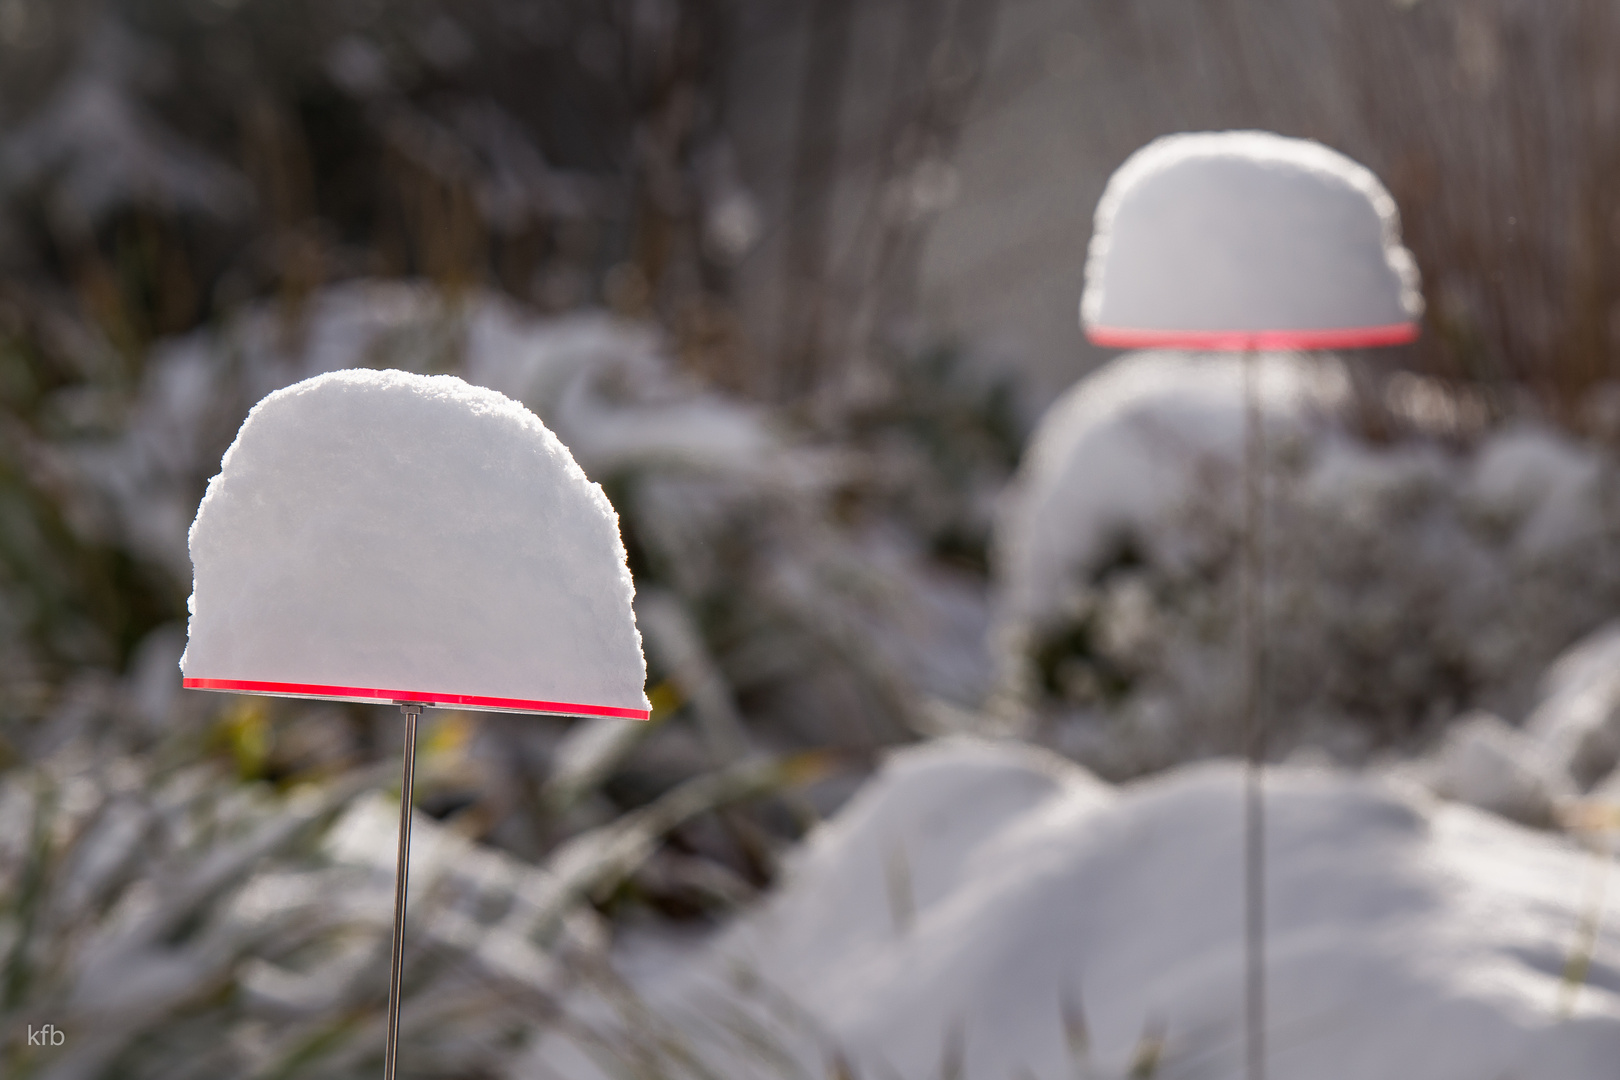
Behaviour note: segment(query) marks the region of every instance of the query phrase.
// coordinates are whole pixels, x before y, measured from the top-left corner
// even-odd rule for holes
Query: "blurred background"
[[[1098,509],[1079,526],[1041,481],[1060,451],[1054,402],[1113,355],[1084,344],[1075,317],[1092,214],[1107,177],[1135,148],[1169,131],[1259,127],[1322,141],[1372,168],[1395,196],[1429,305],[1418,344],[1320,362],[1326,406],[1274,444],[1273,703],[1278,761],[1384,772],[1580,848],[1620,755],[1620,652],[1603,629],[1619,611],[1620,244],[1620,7],[1602,0],[1380,0],[1364,3],[1095,0],[0,0],[0,1072],[9,1077],[349,1077],[380,1071],[400,725],[393,710],[181,692],[191,516],[246,412],[263,394],[316,373],[355,365],[458,374],[525,402],[614,500],[634,571],[655,718],[646,725],[435,711],[422,746],[418,889],[402,1076],[773,1075],[763,1064],[704,1066],[635,1016],[635,978],[758,906],[801,840],[863,785],[893,747],[971,737],[1040,747],[1117,784],[1236,751],[1237,443],[1217,441],[1181,461],[1198,490],[1133,515]],[[1546,961],[1555,985],[1602,981],[1589,893],[1575,890],[1574,958]],[[1130,1076],[1174,1060],[1175,1044],[1124,1020]],[[547,1032],[586,1027],[598,1046],[592,1066],[544,1055]],[[879,902],[912,897],[914,867],[889,860]],[[945,1033],[942,1075],[975,1073]],[[1615,1038],[1620,987],[1609,987],[1602,1038]],[[44,1022],[67,1033],[56,1047],[29,1042]],[[867,1075],[833,1051],[828,1076]]]

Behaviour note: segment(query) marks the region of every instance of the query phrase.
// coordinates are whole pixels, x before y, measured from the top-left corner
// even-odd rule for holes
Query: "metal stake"
[[[385,1080],[395,1080],[406,912],[407,890],[417,724],[422,708],[421,704],[399,703],[406,720],[400,818],[395,889],[395,908],[385,1055]]]
[[[1242,368],[1245,417],[1245,471],[1243,609],[1245,680],[1244,732],[1246,766],[1244,792],[1246,1048],[1247,1080],[1265,1080],[1264,803],[1263,774],[1267,750],[1265,700],[1266,658],[1263,626],[1265,467],[1265,435],[1258,394],[1255,350],[1251,347],[1243,353]]]

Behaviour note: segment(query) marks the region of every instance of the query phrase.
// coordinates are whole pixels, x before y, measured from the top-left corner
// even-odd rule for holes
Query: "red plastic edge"
[[[328,698],[346,700],[375,700],[385,702],[419,702],[430,705],[582,716],[600,716],[639,720],[650,720],[650,711],[607,706],[495,697],[311,684],[192,678],[183,678],[184,687],[190,689],[311,698]]]
[[[1138,348],[1163,347],[1218,351],[1339,349],[1386,346],[1409,343],[1417,338],[1420,329],[1416,323],[1401,323],[1380,326],[1306,330],[1232,331],[1191,331],[1147,330],[1088,325],[1086,332],[1088,339],[1096,345],[1114,348]]]

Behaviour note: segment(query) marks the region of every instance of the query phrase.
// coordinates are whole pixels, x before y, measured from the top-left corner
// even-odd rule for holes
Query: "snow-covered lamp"
[[[352,370],[324,374],[272,393],[252,409],[207,488],[189,535],[194,574],[187,648],[180,662],[186,688],[399,704],[407,716],[386,1075],[394,1077],[416,724],[422,706],[646,719],[645,664],[632,608],[633,586],[614,508],[559,441],[529,410],[501,394],[446,375],[428,377],[396,371]]]
[[[1414,260],[1400,242],[1398,214],[1392,197],[1370,170],[1319,143],[1256,131],[1177,134],[1158,139],[1134,154],[1113,174],[1098,205],[1080,316],[1090,341],[1106,347],[1235,350],[1328,349],[1391,345],[1415,339],[1423,307]]]
[[[350,370],[321,375],[270,394],[249,413],[200,506],[189,536],[194,575],[188,645],[181,662],[187,688],[528,712],[648,718],[644,663],[631,606],[633,587],[614,509],[557,438],[522,404],[451,376],[422,376],[394,371]]]
[[[1179,134],[1160,138],[1132,155],[1112,176],[1097,209],[1079,314],[1089,340],[1105,347],[1242,351],[1246,441],[1244,623],[1248,629],[1245,715],[1248,781],[1244,807],[1248,1074],[1252,1080],[1264,1077],[1263,797],[1261,783],[1265,752],[1264,666],[1258,589],[1264,576],[1260,534],[1264,449],[1253,361],[1256,351],[1360,348],[1405,343],[1416,337],[1423,306],[1414,259],[1401,244],[1397,209],[1389,193],[1369,170],[1319,143],[1254,131]]]

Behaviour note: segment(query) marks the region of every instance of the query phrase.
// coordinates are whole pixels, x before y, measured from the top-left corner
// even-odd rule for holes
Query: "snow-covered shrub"
[[[547,317],[494,294],[473,289],[454,296],[420,283],[357,281],[316,291],[295,312],[275,303],[248,306],[219,326],[160,343],[134,388],[85,387],[109,422],[61,428],[40,443],[114,550],[128,553],[162,581],[177,619],[191,575],[185,529],[224,450],[251,404],[278,388],[334,368],[365,366],[457,374],[522,401],[554,430],[615,503],[634,574],[655,707],[676,720],[622,744],[604,762],[614,781],[572,807],[565,827],[538,811],[531,797],[553,771],[562,722],[516,724],[491,716],[477,726],[481,774],[463,796],[489,815],[488,836],[533,858],[571,831],[600,822],[668,787],[752,752],[894,741],[950,723],[931,698],[967,707],[981,698],[988,683],[983,578],[940,562],[941,538],[983,531],[996,465],[990,450],[964,455],[951,438],[968,421],[965,391],[908,394],[910,413],[864,416],[862,441],[838,447],[812,443],[769,409],[721,393],[678,368],[664,339],[650,325],[596,312]],[[273,727],[312,752],[275,751],[263,768],[269,776],[295,775],[367,759],[369,722],[351,715],[336,735],[304,738],[303,710],[288,706]],[[758,884],[766,866],[720,829],[695,844]],[[917,447],[938,443],[964,459],[954,474]],[[175,676],[172,658],[146,682]],[[793,834],[791,820],[778,820],[771,832]],[[705,903],[728,890],[699,889]]]
[[[40,200],[52,226],[67,235],[87,235],[117,212],[140,206],[176,216],[198,215],[227,220],[242,215],[252,198],[246,180],[203,148],[190,143],[163,124],[140,99],[143,68],[149,82],[154,57],[152,43],[139,40],[115,20],[101,19],[83,36],[78,55],[35,112],[0,138],[0,198],[30,195]]]
[[[867,469],[866,498],[880,502],[921,538],[932,553],[967,569],[981,572],[986,568],[996,500],[1014,468],[1032,422],[1016,382],[1005,373],[984,369],[961,347],[947,345],[907,352],[894,351],[881,384],[851,404],[840,433],[843,443],[859,451]]]
[[[100,759],[81,743],[0,781],[3,821],[0,896],[8,985],[1,1016],[8,1075],[53,1078],[272,1075],[298,1065],[305,1075],[348,1075],[380,1056],[387,983],[394,813],[355,797],[379,778],[373,770],[290,797],[274,797],[266,786],[236,787],[207,763],[166,771],[134,758]],[[526,1017],[562,988],[562,968],[525,964],[514,933],[491,914],[540,885],[538,872],[489,852],[472,852],[426,820],[414,865],[419,875],[411,965],[419,973],[449,966],[425,996],[411,984],[405,1033],[414,1076],[499,1065]],[[21,1032],[50,1021],[66,1036],[60,1047],[30,1047]],[[596,931],[578,923],[575,948],[591,948]]]
[[[1461,449],[1417,437],[1373,445],[1352,433],[1342,363],[1327,357],[1264,356],[1257,360],[1265,437],[1262,606],[1267,664],[1265,700],[1280,754],[1305,741],[1351,759],[1423,734],[1471,707],[1520,718],[1545,667],[1566,645],[1620,611],[1620,508],[1617,466],[1609,452],[1528,422],[1506,426]],[[1076,386],[1049,413],[1038,432],[998,531],[996,660],[1000,695],[993,707],[1006,722],[1025,725],[1109,774],[1131,774],[1181,760],[1239,750],[1243,662],[1239,624],[1244,500],[1243,393],[1239,357],[1133,353]]]
[[[107,494],[124,542],[183,581],[190,578],[184,528],[245,410],[272,390],[325,371],[352,366],[392,367],[425,373],[452,371],[523,402],[558,433],[590,477],[604,485],[620,514],[638,586],[667,588],[694,608],[708,636],[734,640],[750,654],[729,671],[739,692],[754,691],[814,656],[853,657],[870,668],[871,684],[929,678],[916,657],[895,656],[885,624],[908,618],[922,630],[949,623],[948,637],[975,653],[979,616],[939,616],[934,610],[979,606],[972,589],[937,578],[926,566],[931,552],[902,529],[861,533],[840,521],[837,503],[848,492],[919,488],[913,447],[897,436],[860,455],[812,446],[763,409],[715,391],[676,368],[660,336],[649,326],[593,311],[548,319],[495,295],[475,291],[455,299],[424,285],[359,281],[315,292],[295,316],[272,304],[249,307],[223,326],[162,344],[154,353],[125,433],[115,440],[78,439],[72,446],[82,474]],[[931,521],[943,534],[955,520],[941,502],[988,503],[986,477],[974,472],[960,482],[964,495],[934,493]],[[878,690],[860,708],[877,710],[867,722],[893,727],[906,707],[894,691]],[[945,690],[960,703],[971,702],[982,688],[959,670]],[[842,616],[825,610],[839,596]]]
[[[571,920],[709,917],[747,903],[774,874],[776,852],[848,783],[794,796],[781,760],[803,746],[846,748],[850,760],[933,722],[925,694],[971,704],[985,687],[983,584],[937,563],[933,524],[986,520],[982,504],[965,513],[952,500],[993,483],[973,465],[948,484],[907,434],[950,413],[912,396],[909,416],[867,416],[868,445],[817,447],[768,410],[716,391],[683,371],[652,326],[596,312],[549,318],[484,290],[449,293],[420,283],[357,281],[312,292],[298,305],[249,305],[209,329],[161,342],[136,370],[97,348],[18,358],[35,382],[0,382],[8,466],[0,475],[8,544],[0,544],[0,647],[9,691],[0,731],[0,782],[29,793],[40,761],[71,745],[93,772],[127,760],[141,790],[166,791],[157,773],[190,764],[195,798],[277,803],[270,789],[346,777],[375,788],[398,776],[398,718],[368,707],[236,701],[178,690],[190,517],[248,407],[274,389],[333,368],[367,366],[456,373],[521,400],[546,420],[615,501],[637,580],[637,614],[650,662],[653,724],[450,716],[424,732],[418,806],[489,847],[458,848],[471,868],[488,861]],[[0,927],[34,901],[64,909],[60,925],[35,936],[39,977],[20,989],[5,1023],[51,1021],[77,1032],[105,1023],[106,1040],[71,1044],[135,1076],[248,1075],[310,1052],[309,1075],[366,1073],[378,1046],[394,813],[376,810],[376,849],[363,890],[305,841],[260,863],[227,862],[230,829],[205,830],[184,853],[129,867],[105,906],[65,907],[51,880],[35,895],[25,879],[0,884]],[[185,877],[192,864],[220,867],[219,903],[295,881],[287,928],[208,939],[206,963],[190,961],[191,939],[175,942],[174,993],[129,1012],[123,997],[92,1019],[66,1002],[78,977],[72,942],[109,933],[118,898]],[[407,1007],[405,1033],[426,1072],[491,1071],[548,1013],[539,997],[477,1014],[479,995],[509,998],[507,985],[452,973],[515,959],[546,969],[571,956],[565,940],[521,948],[465,924],[436,922],[429,872],[413,924],[434,957],[419,976],[435,992]],[[308,888],[354,896],[308,919]],[[49,322],[56,312],[0,306],[0,318]],[[345,967],[381,939],[382,969]],[[477,902],[491,919],[510,908],[499,889]],[[928,493],[885,522],[895,492]],[[98,779],[81,788],[111,798],[127,789]],[[212,899],[194,912],[210,926],[222,910]],[[426,768],[449,745],[455,769]],[[0,351],[21,347],[33,334],[0,337]]]
[[[157,1079],[238,1076],[354,1077],[381,1068],[398,817],[395,799],[374,792],[398,767],[372,767],[279,794],[267,783],[244,784],[172,739],[160,755],[109,756],[81,739],[33,764],[0,775],[0,960],[7,977],[0,1009],[0,1057],[8,1077],[77,1080],[109,1075]],[[610,937],[593,907],[643,865],[669,830],[714,807],[776,789],[795,775],[793,767],[757,760],[715,771],[601,827],[580,831],[539,863],[513,858],[419,812],[413,836],[400,1076],[502,1075],[578,981],[593,979]],[[558,768],[548,808],[557,813],[599,788],[604,776],[587,768],[594,755],[573,753]],[[429,734],[419,775],[428,801],[459,765]],[[24,1030],[48,1023],[65,1032],[61,1046],[29,1046]]]

